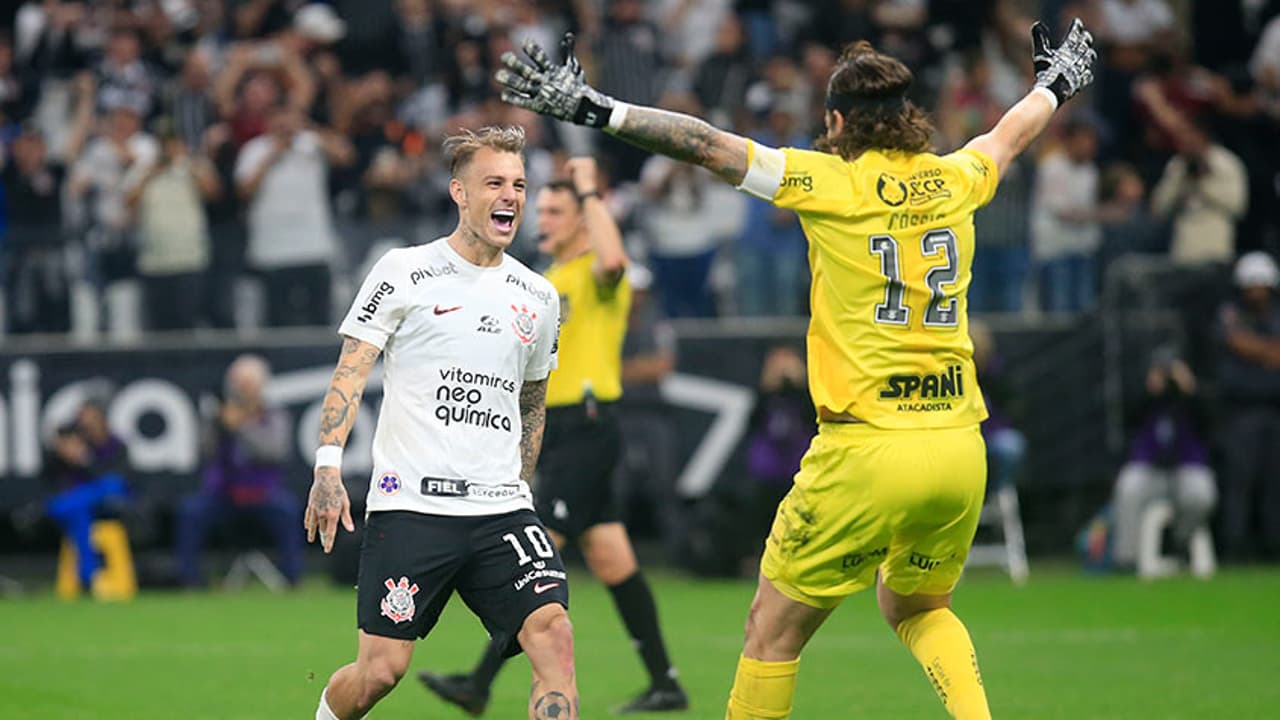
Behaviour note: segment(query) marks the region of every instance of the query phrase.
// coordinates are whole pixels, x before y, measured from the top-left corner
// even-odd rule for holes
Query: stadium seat
[[[967,564],[968,567],[994,566],[1003,568],[1008,573],[1015,584],[1022,585],[1028,580],[1029,571],[1018,496],[1015,486],[1005,485],[993,491],[983,508],[979,522],[979,527],[995,528],[998,532],[1002,541],[997,542],[975,543],[971,549]]]
[[[1173,502],[1165,497],[1150,503],[1143,512],[1140,522],[1137,557],[1137,573],[1140,578],[1149,579],[1169,576],[1178,573],[1182,568],[1182,564],[1177,558],[1163,555],[1163,544],[1164,532],[1173,520],[1175,512]],[[1197,578],[1206,579],[1213,576],[1216,571],[1216,559],[1211,532],[1207,526],[1202,526],[1193,531],[1189,543],[1190,571]]]
[[[94,599],[120,601],[133,599],[137,592],[137,581],[127,532],[123,523],[115,519],[100,519],[93,523],[91,529],[91,542],[103,558],[103,564],[94,575],[91,591]],[[70,539],[63,537],[57,565],[55,591],[58,597],[68,600],[78,597],[81,590],[77,572],[78,558],[75,546]]]

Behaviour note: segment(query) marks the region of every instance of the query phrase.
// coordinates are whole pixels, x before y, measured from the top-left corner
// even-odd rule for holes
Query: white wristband
[[[615,100],[606,128],[606,132],[615,133],[621,129],[622,125],[631,106],[629,104]]]
[[[324,445],[317,448],[315,455],[315,468],[326,467],[341,468],[343,451],[343,447],[335,445]]]
[[[1043,86],[1037,86],[1032,91],[1032,93],[1040,93],[1049,100],[1055,110],[1058,108],[1059,104],[1058,98],[1054,92]]]

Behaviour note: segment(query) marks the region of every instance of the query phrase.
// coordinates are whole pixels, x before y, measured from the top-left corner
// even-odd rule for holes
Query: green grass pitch
[[[956,607],[973,634],[996,718],[1252,719],[1280,717],[1280,612],[1280,570],[1241,570],[1224,573],[1210,583],[1181,578],[1149,583],[1118,577],[1090,578],[1068,569],[1035,569],[1029,586],[1018,589],[996,573],[971,574],[958,590]],[[231,594],[150,593],[129,604],[60,603],[45,595],[0,602],[0,718],[173,718],[182,720],[311,718],[327,674],[355,656],[354,591],[313,585],[292,594],[272,595],[260,589]],[[847,600],[822,630],[803,657],[794,714],[797,719],[946,717],[918,666],[879,619],[870,593]],[[745,582],[708,582],[655,574],[654,583],[670,645],[694,704],[686,718],[720,720],[741,643],[741,627],[753,587]],[[614,614],[607,593],[575,569],[573,608],[583,717],[603,717],[642,686],[642,670]],[[418,646],[412,669],[458,669],[470,666],[481,650],[482,629],[456,599],[431,637]],[[375,718],[462,718],[462,714],[431,699],[410,675],[371,715]],[[519,658],[500,675],[489,718],[524,718],[528,663]]]

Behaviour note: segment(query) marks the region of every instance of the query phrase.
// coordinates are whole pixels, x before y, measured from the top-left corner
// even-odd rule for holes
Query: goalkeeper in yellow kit
[[[807,334],[811,392],[821,424],[789,493],[780,505],[761,565],[759,586],[747,620],[745,640],[725,720],[789,718],[801,649],[843,598],[875,584],[881,612],[923,667],[948,712],[956,718],[990,718],[973,645],[963,624],[950,610],[951,596],[967,557],[983,500],[986,468],[979,423],[987,416],[972,365],[966,302],[974,244],[973,213],[993,198],[1001,174],[1045,127],[1056,109],[1092,80],[1093,41],[1078,19],[1056,49],[1039,22],[1032,29],[1035,87],[990,130],[948,156],[931,153],[932,128],[922,111],[904,97],[913,77],[903,64],[860,41],[845,48],[828,82],[824,133],[812,151],[769,148],[689,116],[623,103],[589,87],[566,36],[563,64],[552,64],[537,44],[525,43],[526,61],[508,52],[497,75],[506,102],[563,120],[598,128],[642,148],[705,167],[743,191],[797,212],[809,243],[812,317]]]

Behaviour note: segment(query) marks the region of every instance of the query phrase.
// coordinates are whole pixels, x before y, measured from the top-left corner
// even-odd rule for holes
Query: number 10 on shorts
[[[544,559],[554,558],[554,549],[550,541],[541,527],[534,525],[524,527],[524,533],[537,556]],[[501,539],[511,544],[518,557],[520,567],[533,562],[533,558],[526,551],[518,536],[513,533],[505,533]]]

